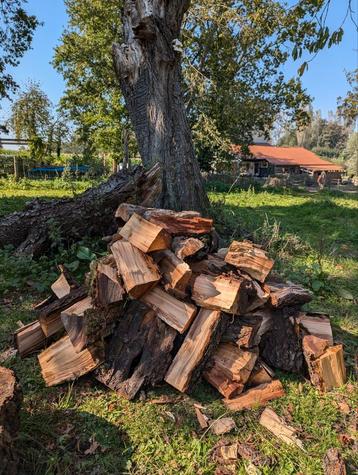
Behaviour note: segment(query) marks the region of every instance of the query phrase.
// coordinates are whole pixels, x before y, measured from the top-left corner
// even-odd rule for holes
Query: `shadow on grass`
[[[126,433],[104,419],[89,413],[70,409],[66,410],[53,410],[45,412],[34,411],[22,412],[21,419],[21,430],[18,437],[18,451],[20,458],[19,474],[29,474],[34,475],[41,474],[59,474],[63,475],[84,473],[101,474],[126,473],[127,464],[132,452]]]

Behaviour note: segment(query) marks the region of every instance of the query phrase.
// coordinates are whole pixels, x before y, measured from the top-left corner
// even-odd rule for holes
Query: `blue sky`
[[[50,65],[54,47],[58,44],[60,36],[67,22],[65,8],[63,0],[29,0],[27,9],[45,23],[35,34],[32,50],[26,53],[19,67],[14,70],[14,76],[17,82],[21,85],[25,84],[28,78],[40,82],[43,89],[54,103],[58,102],[64,88],[63,80]],[[347,90],[347,85],[344,71],[354,70],[357,66],[357,35],[353,24],[349,19],[344,26],[345,32],[343,40],[339,45],[323,51],[310,63],[309,68],[303,78],[303,84],[314,99],[313,104],[315,109],[320,109],[325,117],[330,110],[335,110],[337,96],[344,95]],[[328,25],[332,28],[337,28],[342,21],[346,4],[346,0],[333,0],[328,19]],[[290,76],[294,74],[298,66],[291,61],[285,67],[285,72]],[[9,106],[8,102],[3,101],[0,115],[6,115]],[[358,10],[358,0],[355,4]]]

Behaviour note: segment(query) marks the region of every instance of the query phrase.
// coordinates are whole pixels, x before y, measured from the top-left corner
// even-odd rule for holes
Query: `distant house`
[[[340,179],[343,171],[343,167],[323,159],[318,156],[314,153],[302,147],[277,147],[266,144],[264,145],[255,145],[249,146],[250,154],[246,155],[242,155],[240,146],[233,146],[232,150],[235,156],[239,159],[240,165],[240,174],[255,177],[263,177],[285,175],[300,175],[305,174],[315,179],[323,171],[327,172],[327,177],[329,181],[333,179]]]

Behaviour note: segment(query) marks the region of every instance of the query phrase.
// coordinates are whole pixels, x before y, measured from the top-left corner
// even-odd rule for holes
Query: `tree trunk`
[[[122,15],[124,44],[112,46],[116,71],[136,135],[139,149],[144,166],[148,167],[159,161],[161,166],[163,189],[157,205],[161,207],[179,210],[196,210],[208,214],[209,202],[204,189],[198,162],[195,157],[190,128],[186,116],[181,86],[181,56],[179,39],[183,15],[191,3],[187,0],[164,2],[157,0],[142,0],[136,1],[126,0]]]
[[[1,463],[0,470],[0,474],[12,475],[16,475],[18,463],[18,456],[15,449],[15,441],[18,433],[20,421],[19,420],[19,412],[22,399],[22,395],[20,387],[16,380],[14,373],[9,369],[0,367],[0,459]]]
[[[114,175],[107,181],[98,187],[90,189],[75,198],[48,201],[36,200],[29,203],[23,212],[15,212],[0,220],[0,248],[10,244],[16,247],[16,253],[37,256],[47,251],[51,244],[50,235],[53,230],[57,231],[66,242],[73,242],[81,239],[85,236],[102,236],[115,232],[116,226],[114,215],[115,211],[120,204],[127,201],[151,206],[159,194],[161,189],[159,165],[144,173],[142,168],[137,167],[131,173],[123,171]]]

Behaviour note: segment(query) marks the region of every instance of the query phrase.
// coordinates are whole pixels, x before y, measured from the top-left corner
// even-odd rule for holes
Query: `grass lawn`
[[[344,388],[322,395],[303,379],[291,375],[279,374],[288,395],[269,404],[301,431],[305,451],[289,447],[274,438],[258,424],[259,409],[233,414],[238,428],[225,438],[229,440],[251,443],[267,458],[267,465],[259,467],[262,474],[294,474],[311,475],[322,474],[322,458],[328,448],[338,446],[352,474],[357,463],[357,446],[353,442],[357,427],[352,408],[357,407],[357,387],[354,382],[354,355],[357,350],[358,254],[358,197],[325,192],[314,194],[279,190],[265,191],[242,190],[231,194],[210,192],[217,228],[224,239],[248,237],[264,244],[276,261],[276,271],[294,281],[304,283],[314,291],[315,297],[309,308],[332,314],[335,339],[344,343],[350,379]],[[60,474],[205,475],[214,474],[216,468],[210,452],[221,437],[199,431],[192,402],[198,401],[206,407],[206,413],[214,418],[224,415],[225,409],[217,393],[206,384],[200,382],[192,394],[172,404],[154,404],[149,401],[162,395],[177,396],[176,392],[165,386],[150,391],[135,402],[124,401],[86,376],[75,383],[53,388],[45,388],[35,355],[22,361],[14,355],[3,363],[16,371],[21,382],[24,395],[19,442],[22,474]],[[30,304],[41,299],[56,274],[56,263],[63,262],[70,265],[79,277],[89,265],[79,254],[80,247],[87,247],[96,252],[103,252],[103,245],[92,241],[61,249],[56,255],[35,261],[12,257],[10,249],[0,250],[0,354],[11,346],[11,335],[19,321],[26,323],[34,319]],[[87,187],[89,183],[66,184],[59,182],[33,182],[26,180],[16,185],[0,180],[0,216],[23,208],[25,202],[36,196],[50,198],[73,195]],[[237,474],[246,474],[247,461],[239,461]]]

